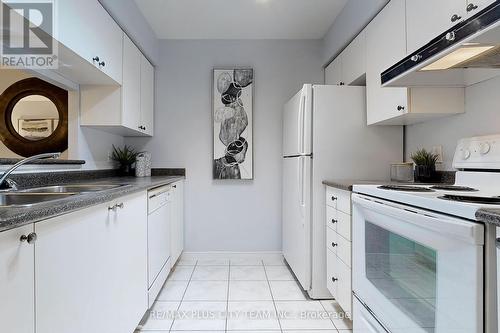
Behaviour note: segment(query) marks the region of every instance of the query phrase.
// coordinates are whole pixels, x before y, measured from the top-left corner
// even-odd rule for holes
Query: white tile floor
[[[194,259],[190,257],[182,258],[164,286],[158,298],[141,328],[141,332],[155,333],[180,331],[179,333],[195,332],[204,333],[214,332],[257,333],[351,333],[352,323],[346,319],[335,301],[313,301],[306,298],[281,256],[262,259],[252,258],[233,258],[229,259],[211,258]]]

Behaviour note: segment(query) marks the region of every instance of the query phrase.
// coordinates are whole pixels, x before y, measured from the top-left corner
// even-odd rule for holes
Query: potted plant
[[[136,160],[138,153],[133,148],[126,145],[122,148],[118,148],[113,145],[113,150],[111,155],[111,159],[119,163],[120,167],[119,170],[119,174],[123,176],[131,176],[135,173],[132,167]]]
[[[416,182],[433,182],[436,178],[436,163],[438,159],[438,155],[431,153],[424,149],[420,149],[411,155],[411,158],[415,164],[414,176]]]

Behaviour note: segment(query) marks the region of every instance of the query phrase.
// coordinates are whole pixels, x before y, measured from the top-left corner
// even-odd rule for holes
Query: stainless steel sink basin
[[[112,189],[120,187],[125,185],[115,184],[81,184],[79,185],[64,185],[50,186],[35,188],[28,189],[19,191],[18,193],[76,193],[95,192]]]
[[[29,206],[40,203],[56,200],[68,197],[76,193],[21,193],[0,193],[0,206],[4,207],[8,207]]]

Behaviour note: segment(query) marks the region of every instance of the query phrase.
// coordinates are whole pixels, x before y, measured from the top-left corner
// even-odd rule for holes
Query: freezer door
[[[305,156],[290,158],[284,158],[283,167],[283,250],[285,258],[304,290],[309,290],[311,286],[311,248],[310,244],[311,226],[311,165],[312,161],[310,157]]]
[[[283,156],[290,156],[307,155],[312,153],[312,85],[304,85],[303,89],[296,94],[290,101],[286,103],[284,107],[283,126]]]

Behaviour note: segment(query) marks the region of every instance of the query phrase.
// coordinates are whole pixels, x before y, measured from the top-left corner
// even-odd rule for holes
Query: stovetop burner
[[[380,189],[397,191],[414,192],[434,192],[433,190],[425,187],[421,187],[405,185],[385,185],[378,187]]]
[[[472,192],[476,192],[479,190],[469,187],[465,186],[449,185],[436,185],[431,187],[432,189],[450,191],[455,191]]]
[[[453,201],[470,203],[483,204],[492,204],[499,205],[500,203],[500,197],[489,197],[473,196],[451,195],[445,195],[437,198],[440,198],[438,199]]]

